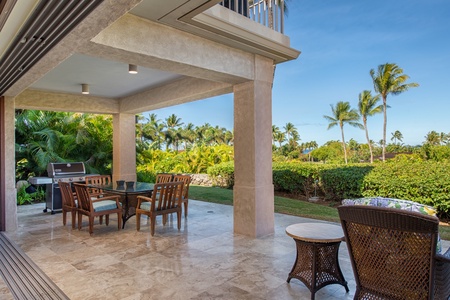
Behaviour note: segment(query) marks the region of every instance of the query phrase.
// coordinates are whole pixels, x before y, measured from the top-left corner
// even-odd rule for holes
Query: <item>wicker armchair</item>
[[[339,206],[338,210],[345,236],[355,277],[356,287],[354,299],[448,299],[449,293],[448,282],[450,278],[446,276],[450,269],[450,259],[444,255],[436,254],[439,221],[436,217],[424,215],[419,213],[396,209],[366,206]]]
[[[136,210],[136,219],[137,231],[141,230],[140,229],[141,214],[144,214],[148,216],[150,220],[151,234],[153,237],[155,229],[156,216],[161,215],[163,216],[163,225],[165,225],[167,219],[167,215],[174,213],[177,213],[178,229],[179,231],[181,227],[181,208],[182,199],[178,195],[182,194],[184,182],[169,182],[165,183],[158,183],[154,185],[154,191],[151,198],[143,196],[137,196],[138,202]]]
[[[191,180],[191,179],[190,175],[175,175],[173,179],[174,182],[178,182],[180,181],[184,182],[184,186],[182,196],[181,195],[183,206],[184,204],[184,214],[186,218],[188,214],[188,205],[189,187]]]

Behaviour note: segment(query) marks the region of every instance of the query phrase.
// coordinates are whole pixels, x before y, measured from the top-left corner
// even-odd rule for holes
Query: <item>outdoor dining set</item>
[[[348,293],[349,288],[339,265],[339,247],[342,241],[346,242],[356,284],[354,299],[450,299],[450,249],[443,253],[439,233],[439,220],[433,207],[420,204],[411,201],[387,198],[376,197],[372,198],[347,199],[337,208],[341,222],[340,226],[326,223],[306,223],[292,224],[286,228],[286,234],[294,239],[297,250],[295,262],[286,280],[299,279],[311,292],[311,299],[315,299],[316,292],[327,285],[340,283]],[[127,220],[136,215],[136,231],[141,230],[141,215],[148,216],[151,236],[155,234],[156,217],[161,215],[163,226],[171,214],[177,213],[177,224],[180,231],[182,211],[187,218],[190,176],[178,174],[158,174],[155,183],[130,182],[118,181],[113,183],[109,175],[88,176],[85,183],[73,183],[59,182],[63,199],[62,213],[65,226],[68,212],[72,215],[72,229],[81,229],[83,215],[89,218],[89,233],[93,235],[94,219],[99,216],[99,223],[109,225],[109,214],[117,214],[118,231],[124,227]]]
[[[177,174],[157,174],[155,184],[140,182],[126,182],[122,180],[113,183],[110,175],[102,175],[86,176],[86,183],[70,183],[62,181],[58,183],[61,190],[62,204],[63,225],[66,225],[67,213],[71,214],[72,226],[74,230],[78,222],[78,229],[82,230],[82,216],[87,216],[89,220],[89,234],[93,234],[94,220],[97,216],[101,225],[105,216],[105,224],[109,226],[109,215],[117,214],[118,229],[124,228],[126,221],[132,216],[136,215],[137,230],[140,231],[140,221],[141,215],[147,215],[150,221],[151,235],[153,236],[155,232],[156,216],[162,215],[163,226],[165,225],[169,214],[177,213],[178,231],[181,227],[181,216],[183,207],[186,218],[188,213],[188,197],[191,178],[189,175]]]

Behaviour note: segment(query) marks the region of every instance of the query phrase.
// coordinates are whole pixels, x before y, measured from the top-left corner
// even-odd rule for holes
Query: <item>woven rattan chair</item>
[[[182,202],[184,206],[184,214],[186,218],[188,214],[188,205],[189,187],[191,180],[191,179],[190,175],[175,175],[173,179],[173,181],[177,182],[181,181],[184,182],[184,185],[182,197]]]
[[[354,299],[447,299],[449,295],[448,283],[449,277],[444,277],[450,265],[450,260],[444,256],[436,253],[439,220],[435,217],[398,209],[363,206],[340,206],[338,209],[348,248],[356,282],[356,289]]]
[[[66,225],[67,213],[69,212],[71,213],[72,221],[72,228],[75,229],[76,223],[76,215],[78,210],[77,203],[75,199],[76,197],[74,194],[70,183],[60,181],[58,184],[61,192],[62,202],[62,209],[63,223],[64,227]]]
[[[163,225],[165,225],[168,214],[177,213],[178,229],[179,231],[181,227],[181,215],[182,199],[178,195],[182,195],[184,182],[176,182],[158,183],[154,185],[154,191],[151,198],[143,196],[137,196],[138,202],[136,210],[136,219],[137,231],[141,230],[140,229],[141,214],[147,215],[150,219],[151,235],[154,236],[155,228],[156,216],[161,215],[163,216]]]
[[[89,192],[89,188],[85,184],[74,183],[74,185],[78,201],[78,229],[80,230],[82,226],[82,215],[88,216],[89,220],[89,232],[92,236],[93,232],[94,218],[98,216],[106,216],[106,225],[109,225],[109,215],[117,213],[118,223],[118,228],[120,231],[122,219],[122,207],[119,202],[119,196],[117,195],[93,199]]]

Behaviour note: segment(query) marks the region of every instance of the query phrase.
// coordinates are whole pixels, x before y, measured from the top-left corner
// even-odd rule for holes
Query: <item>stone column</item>
[[[113,181],[118,180],[136,181],[136,141],[135,114],[126,114],[120,113],[118,114],[113,114],[113,156],[112,177]]]
[[[274,191],[272,177],[272,97],[273,61],[260,56],[255,55],[255,80],[234,86],[234,140],[235,162],[234,207],[234,232],[253,237],[258,237],[274,233]]]
[[[1,128],[2,126],[2,132],[0,146],[1,144],[1,161],[2,175],[0,179],[2,182],[2,193],[0,196],[5,197],[0,201],[4,201],[2,208],[4,208],[4,215],[5,219],[4,222],[6,231],[12,231],[16,230],[18,225],[17,216],[17,193],[15,181],[15,107],[14,98],[10,97],[3,97],[0,112],[2,115],[1,119],[2,121]]]

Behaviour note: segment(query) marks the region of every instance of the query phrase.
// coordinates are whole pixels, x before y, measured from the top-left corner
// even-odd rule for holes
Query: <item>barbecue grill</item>
[[[85,167],[83,162],[72,162],[70,163],[48,163],[47,169],[48,177],[31,177],[29,180],[30,183],[35,185],[46,184],[46,208],[42,211],[47,212],[49,209],[53,215],[56,211],[62,211],[62,203],[61,192],[59,188],[58,182],[85,182],[86,178],[86,172]]]

